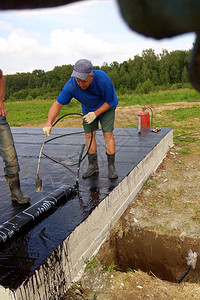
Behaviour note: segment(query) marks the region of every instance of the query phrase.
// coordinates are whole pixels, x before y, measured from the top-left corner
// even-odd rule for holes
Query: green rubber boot
[[[88,154],[88,169],[82,176],[83,178],[87,178],[91,176],[96,173],[100,173],[99,172],[98,164],[97,153],[93,154]]]
[[[115,153],[111,155],[110,155],[106,153],[107,154],[108,168],[108,177],[111,179],[116,179],[118,176],[118,174],[115,167]]]
[[[10,192],[11,198],[12,201],[16,201],[20,204],[24,204],[29,202],[30,201],[30,197],[22,192],[20,188],[20,185],[19,176],[17,175],[11,177],[5,176]]]

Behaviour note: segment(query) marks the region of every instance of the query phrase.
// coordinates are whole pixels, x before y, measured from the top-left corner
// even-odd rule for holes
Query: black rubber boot
[[[115,168],[115,154],[110,155],[108,154],[107,153],[108,169],[108,177],[111,179],[116,179],[118,176],[118,174]]]
[[[30,197],[22,192],[20,188],[20,185],[19,176],[17,175],[12,177],[5,176],[6,180],[7,181],[10,192],[11,198],[12,201],[16,201],[20,204],[24,204],[29,202],[30,201]]]
[[[91,176],[96,173],[99,173],[98,162],[97,157],[97,153],[93,154],[88,154],[88,160],[89,166],[88,164],[88,169],[82,176],[83,178],[87,178]]]

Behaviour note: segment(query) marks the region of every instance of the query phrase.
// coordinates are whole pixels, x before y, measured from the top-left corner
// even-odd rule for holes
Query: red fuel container
[[[138,115],[138,131],[141,131],[141,128],[150,128],[150,119],[149,112],[143,111],[145,112],[139,112]]]

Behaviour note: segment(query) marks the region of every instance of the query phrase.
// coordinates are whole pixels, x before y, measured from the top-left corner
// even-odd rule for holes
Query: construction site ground
[[[174,144],[161,164],[149,178],[111,232],[107,239],[101,247],[96,256],[89,261],[83,274],[66,293],[63,299],[111,300],[146,299],[165,299],[170,300],[200,299],[199,273],[192,269],[181,282],[177,284],[177,279],[183,275],[188,267],[186,258],[190,249],[200,254],[200,244],[199,240],[200,228],[200,149],[199,118],[192,119],[192,115],[190,120],[183,120],[185,128],[189,128],[191,124],[197,125],[195,130],[182,135],[182,140],[174,138]],[[134,117],[136,123],[138,107],[116,109],[116,127],[120,127]],[[195,107],[200,110],[200,103],[186,102],[153,106],[154,114],[158,115],[167,110],[174,110],[180,108]],[[151,242],[153,250],[157,254],[157,258],[152,256],[150,251],[148,252]],[[200,264],[197,256],[197,263],[196,268],[198,269]]]

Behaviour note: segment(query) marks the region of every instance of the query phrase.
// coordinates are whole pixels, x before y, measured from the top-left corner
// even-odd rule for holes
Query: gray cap
[[[77,77],[78,79],[85,80],[92,71],[93,70],[93,66],[91,62],[92,61],[90,61],[86,59],[81,59],[79,60],[75,63],[73,71],[71,75],[71,77]]]

